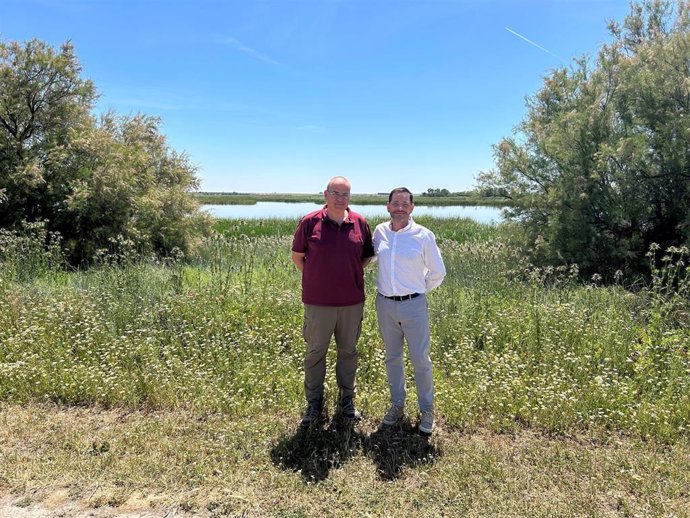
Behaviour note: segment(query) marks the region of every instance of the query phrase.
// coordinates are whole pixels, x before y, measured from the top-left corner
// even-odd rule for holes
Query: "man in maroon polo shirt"
[[[349,209],[350,183],[346,178],[338,176],[330,180],[324,193],[326,204],[323,208],[305,215],[300,221],[295,232],[292,245],[292,259],[302,274],[302,300],[304,304],[304,337],[307,347],[304,363],[307,407],[302,422],[302,427],[307,427],[319,421],[322,415],[324,384],[326,372],[326,357],[331,336],[335,336],[337,350],[336,369],[336,378],[339,389],[338,411],[346,418],[358,420],[359,414],[354,407],[355,383],[358,356],[356,344],[361,331],[364,302],[364,267],[374,255],[370,226],[363,217]]]

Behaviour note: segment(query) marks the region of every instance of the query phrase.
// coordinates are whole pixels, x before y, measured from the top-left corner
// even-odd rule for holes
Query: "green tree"
[[[448,189],[444,188],[428,188],[426,192],[421,194],[423,195],[421,196],[440,197],[446,197],[451,195],[450,191]]]
[[[199,203],[189,194],[198,188],[196,169],[191,165],[187,156],[170,149],[159,129],[160,119],[140,114],[132,117],[122,117],[112,113],[104,114],[98,123],[74,142],[72,147],[74,163],[82,173],[73,178],[69,195],[65,200],[65,215],[70,224],[63,225],[63,233],[71,250],[76,257],[92,258],[97,252],[121,252],[123,248],[140,253],[169,253],[174,247],[186,252],[193,247],[195,239],[209,228],[209,217],[198,211]]]
[[[645,253],[654,241],[663,247],[688,244],[690,217],[690,28],[689,2],[650,1],[631,5],[630,13],[621,24],[613,22],[608,25],[614,40],[602,47],[592,65],[586,58],[575,60],[570,67],[555,70],[545,79],[543,87],[527,101],[528,112],[515,134],[495,146],[496,169],[479,176],[480,188],[501,189],[513,200],[512,215],[524,231],[526,243],[540,243],[532,249],[534,256],[548,263],[576,262],[584,273],[611,274],[617,270],[643,272],[646,267]]]
[[[109,112],[98,119],[91,114],[96,93],[92,82],[80,78],[81,69],[71,44],[66,43],[57,51],[36,39],[22,45],[15,42],[0,45],[0,226],[18,230],[24,222],[46,221],[47,230],[61,234],[69,258],[75,263],[90,262],[101,250],[122,252],[124,248],[137,253],[168,253],[177,248],[184,252],[192,247],[196,238],[208,228],[208,217],[198,211],[198,205],[189,193],[198,187],[196,171],[187,156],[170,149],[159,129],[160,120],[144,115],[121,117]]]
[[[81,69],[70,43],[63,44],[59,51],[38,40],[31,40],[23,46],[16,42],[0,43],[0,190],[0,220],[4,226],[15,226],[23,219],[36,220],[51,217],[54,205],[65,199],[67,180],[63,175],[68,174],[62,162],[72,137],[91,124],[89,112],[96,96],[93,83],[79,77]]]

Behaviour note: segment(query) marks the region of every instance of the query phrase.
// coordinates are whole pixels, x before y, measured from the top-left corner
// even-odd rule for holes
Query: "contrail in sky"
[[[221,41],[226,44],[230,45],[243,52],[261,61],[274,65],[279,65],[279,63],[269,57],[254,49],[244,44],[235,38],[231,36],[225,36],[221,37]]]
[[[525,41],[530,44],[560,60],[561,58],[553,53],[547,49],[530,40],[522,35],[513,30],[508,27],[505,27],[506,30]]]

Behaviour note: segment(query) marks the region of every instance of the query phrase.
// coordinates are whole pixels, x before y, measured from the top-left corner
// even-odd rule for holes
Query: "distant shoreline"
[[[273,202],[296,203],[306,202],[319,203],[323,202],[323,194],[275,193],[233,193],[211,192],[198,192],[192,194],[201,204],[226,205],[253,205],[259,202]],[[474,193],[468,193],[451,196],[437,196],[415,195],[414,200],[416,205],[440,206],[450,206],[454,205],[465,206],[484,206],[505,207],[511,205],[511,201],[503,197],[493,197],[481,196]],[[354,205],[384,205],[387,201],[387,193],[385,194],[353,194],[350,201]]]

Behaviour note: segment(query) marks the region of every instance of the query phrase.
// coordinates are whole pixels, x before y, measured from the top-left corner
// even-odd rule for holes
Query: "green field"
[[[409,421],[394,431],[379,427],[388,402],[383,353],[373,308],[375,265],[366,270],[367,300],[360,350],[357,402],[365,417],[354,429],[334,422],[325,430],[300,433],[297,428],[303,406],[300,278],[288,255],[295,220],[223,221],[195,256],[167,261],[115,258],[87,271],[61,271],[58,251],[44,252],[34,243],[4,236],[0,248],[0,485],[26,503],[46,505],[51,494],[101,507],[153,506],[232,516],[616,516],[688,516],[690,477],[690,381],[688,276],[679,260],[687,260],[687,250],[671,252],[653,282],[628,289],[629,279],[607,287],[578,280],[576,268],[539,269],[530,265],[510,243],[510,229],[460,220],[417,219],[435,232],[449,273],[444,284],[429,296],[439,427],[430,440],[413,433],[416,403],[412,389],[408,406]],[[332,350],[326,391],[331,411],[336,398]]]
[[[319,203],[324,202],[323,193],[305,194],[292,194],[276,193],[272,194],[260,193],[243,193],[245,194],[200,192],[193,195],[203,204],[251,205],[261,202],[275,202],[296,203],[300,202]],[[478,206],[476,205],[503,207],[510,205],[510,201],[501,197],[486,197],[471,193],[465,193],[461,195],[438,197],[415,195],[414,200],[416,205],[441,206]],[[387,194],[353,194],[350,201],[354,205],[384,205],[387,201]]]

